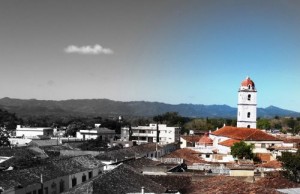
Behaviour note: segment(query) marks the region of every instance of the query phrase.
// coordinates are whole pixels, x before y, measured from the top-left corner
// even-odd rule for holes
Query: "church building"
[[[250,128],[256,128],[257,107],[257,93],[254,82],[249,78],[251,77],[246,77],[246,79],[242,82],[238,92],[238,101],[237,122],[237,127]]]

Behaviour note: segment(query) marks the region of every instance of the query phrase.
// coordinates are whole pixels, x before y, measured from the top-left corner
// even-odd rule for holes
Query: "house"
[[[100,125],[97,125],[96,127],[92,129],[80,130],[80,131],[76,133],[76,137],[80,139],[87,140],[100,138],[100,140],[103,140],[108,141],[112,140],[115,136],[116,135],[115,130],[111,130],[107,128],[103,127],[100,127]]]
[[[255,167],[253,161],[254,160],[249,160],[244,159],[240,160],[237,160],[237,163],[232,163],[226,166],[230,169],[229,172],[229,176],[244,177],[254,177],[254,171]],[[250,179],[253,180],[253,178]]]
[[[90,156],[81,156],[79,157],[75,157],[51,160],[44,164],[25,169],[17,170],[5,171],[0,173],[0,184],[3,189],[3,194],[22,194],[26,193],[30,194],[37,193],[61,193],[99,175],[102,174],[103,164]]]
[[[95,158],[99,159],[102,162],[106,164],[111,164],[118,163],[134,158],[146,157],[151,158],[159,158],[177,149],[177,145],[173,144],[163,145],[158,145],[154,143],[147,143],[149,144],[144,144],[136,146],[115,150],[110,151],[100,154]]]
[[[172,152],[162,157],[165,158],[179,158],[183,159],[184,163],[186,163],[188,166],[188,168],[194,164],[197,163],[202,163],[206,162],[200,157],[199,158],[199,153],[191,149],[187,148],[183,148]]]
[[[276,146],[280,147],[282,145],[283,141],[258,129],[248,128],[240,128],[229,126],[224,126],[224,127],[213,132],[208,136],[213,140],[213,146],[217,149],[218,153],[229,154],[230,154],[230,148],[233,144],[237,142],[244,141],[245,143],[254,145],[253,153],[271,153],[269,152],[271,151],[267,149]]]
[[[195,147],[196,143],[198,143],[198,142],[202,136],[198,135],[188,135],[184,136],[180,136],[180,148],[193,147]]]
[[[53,128],[47,127],[25,127],[21,125],[17,125],[16,132],[16,136],[19,137],[27,138],[32,139],[40,139],[40,137],[49,137],[53,136],[53,132],[54,132]]]
[[[125,141],[129,141],[129,137],[131,136],[131,140],[137,144],[149,143],[158,142],[161,144],[167,144],[177,142],[179,142],[180,138],[180,128],[178,127],[169,127],[165,124],[151,124],[148,126],[144,126],[130,127],[123,127],[121,130],[121,140]],[[159,132],[159,134],[156,133]]]
[[[108,194],[117,194],[138,193],[142,191],[145,193],[164,193],[168,190],[159,184],[148,178],[140,173],[136,172],[134,168],[131,167],[124,164],[120,164],[112,170],[111,170],[88,182],[77,187],[72,188],[67,194],[95,193]]]

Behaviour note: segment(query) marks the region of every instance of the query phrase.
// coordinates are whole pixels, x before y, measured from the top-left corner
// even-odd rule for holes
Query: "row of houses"
[[[24,169],[8,170],[0,172],[0,184],[2,188],[2,194],[27,194],[52,193],[52,194],[64,192],[93,178],[96,177],[103,172],[104,164],[90,156],[76,156],[78,157],[59,158],[59,159],[49,160],[44,164]]]
[[[121,132],[120,139],[121,142],[128,142],[129,140],[135,144],[140,145],[140,144],[149,143],[159,142],[161,144],[168,144],[180,141],[180,127],[170,127],[165,124],[149,124],[149,126],[145,126],[129,127],[126,126],[121,128]],[[26,127],[18,125],[16,129],[16,134],[15,138],[10,138],[10,143],[13,145],[25,145],[29,143],[33,139],[45,139],[55,136],[57,136],[58,132],[56,128],[42,127]],[[76,139],[81,140],[100,139],[104,141],[110,141],[116,139],[116,135],[115,131],[101,126],[100,124],[95,124],[95,128],[89,129],[79,130],[76,134]],[[60,140],[67,139],[65,138],[59,137]]]
[[[149,143],[122,149],[105,152],[89,151],[84,151],[73,149],[65,149],[69,146],[61,145],[44,146],[38,147],[33,146],[27,147],[5,148],[1,154],[6,161],[0,164],[0,181],[1,193],[7,193],[11,194],[16,193],[34,194],[43,193],[60,193],[80,187],[86,183],[112,170],[118,175],[124,169],[118,166],[126,162],[131,165],[140,164],[144,166],[141,171],[150,173],[154,172],[158,173],[166,173],[178,167],[179,168],[183,161],[172,161],[168,160],[160,161],[159,158],[177,149],[177,144],[159,145],[155,143]],[[48,156],[44,157],[43,162],[30,167],[22,166],[17,167],[13,159],[23,154],[22,158],[40,158],[41,153],[45,154],[53,151],[59,152],[58,156],[53,158]],[[13,168],[6,168],[12,164]],[[148,157],[156,160],[145,159]],[[129,170],[125,168],[126,173]],[[128,189],[128,191],[137,191]],[[154,163],[161,166],[153,165]],[[102,179],[101,184],[105,181]],[[153,192],[153,188],[149,187]],[[116,167],[119,170],[114,170]],[[106,183],[111,185],[111,182]],[[163,166],[160,164],[167,164]],[[165,192],[164,188],[162,191]]]

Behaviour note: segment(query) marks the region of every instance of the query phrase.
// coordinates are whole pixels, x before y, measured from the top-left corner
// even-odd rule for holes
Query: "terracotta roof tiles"
[[[273,161],[269,161],[269,162],[263,164],[259,164],[258,167],[270,168],[279,169],[277,168],[282,168],[282,163],[280,161],[274,160]]]
[[[194,163],[201,163],[205,162],[202,158],[198,156],[200,154],[197,152],[187,148],[182,148],[184,149],[179,149],[163,157],[164,158],[182,158],[186,164],[190,165]]]
[[[182,136],[180,137],[189,142],[198,142],[202,136],[196,135],[192,135],[188,136]]]
[[[240,140],[230,139],[223,141],[218,143],[218,144],[223,146],[230,147],[234,145],[234,143],[240,142]]]
[[[270,188],[265,188],[264,186],[260,186],[256,184],[246,182],[236,179],[232,177],[220,176],[214,176],[214,177],[206,179],[202,181],[192,182],[192,183],[188,189],[187,187],[187,193],[192,194],[210,194],[214,193],[223,194],[230,194],[234,193],[243,194],[275,194],[280,193],[274,189]]]
[[[214,132],[211,135],[222,136],[238,140],[251,141],[283,141],[279,139],[260,130],[261,129],[245,128],[239,128],[230,126],[226,126]]]
[[[209,137],[207,133],[203,136],[202,136],[200,140],[199,141],[200,144],[212,144],[213,142],[213,140]]]

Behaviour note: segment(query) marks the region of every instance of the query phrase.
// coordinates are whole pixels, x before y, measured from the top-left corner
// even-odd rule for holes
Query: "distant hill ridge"
[[[49,116],[53,115],[60,116],[103,116],[101,115],[114,116],[120,115],[127,116],[138,116],[149,117],[168,112],[178,112],[181,116],[190,117],[209,117],[235,118],[237,113],[237,108],[234,108],[227,105],[214,105],[192,104],[179,104],[175,105],[157,102],[137,101],[125,102],[109,100],[110,99],[83,99],[73,100],[75,99],[58,101],[50,100],[44,100],[28,99],[30,100],[15,99],[7,97],[0,99],[0,108],[16,114],[19,116],[36,116],[45,115]],[[273,106],[265,108],[258,108],[258,117],[290,116],[295,117],[300,117],[300,113],[298,112],[283,109]]]

